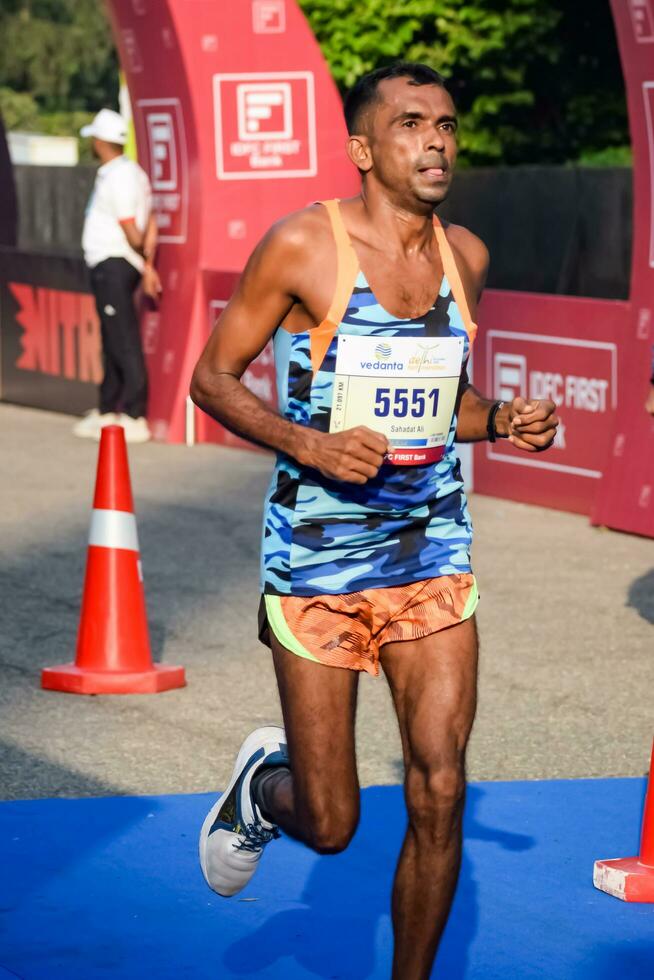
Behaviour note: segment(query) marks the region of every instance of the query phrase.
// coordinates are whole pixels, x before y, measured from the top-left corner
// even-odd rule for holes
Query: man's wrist
[[[496,438],[508,438],[510,431],[510,405],[501,401],[494,417],[494,427]]]
[[[281,450],[293,458],[302,466],[316,467],[317,444],[322,434],[312,428],[294,423],[289,423],[288,438]]]

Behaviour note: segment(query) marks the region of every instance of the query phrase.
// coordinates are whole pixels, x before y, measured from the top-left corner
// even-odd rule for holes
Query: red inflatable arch
[[[654,418],[647,416],[643,409],[654,343],[654,3],[650,0],[611,0],[627,91],[634,160],[634,233],[630,299],[619,339],[618,408],[610,438],[602,479],[592,513],[593,522],[654,537]]]
[[[139,154],[152,179],[160,223],[161,244],[159,262],[165,293],[159,311],[146,313],[144,335],[151,380],[150,416],[157,438],[182,441],[191,421],[197,439],[236,444],[237,440],[194,410],[187,419],[187,392],[192,367],[255,242],[276,218],[315,199],[354,193],[359,183],[343,151],[345,132],[338,93],[308,25],[293,0],[194,0],[109,0],[110,16],[132,100]],[[479,386],[498,397],[554,395],[564,425],[559,445],[545,456],[525,457],[505,442],[476,448],[474,482],[478,491],[590,514],[594,522],[654,536],[654,424],[644,411],[654,327],[654,0],[611,0],[627,88],[634,157],[634,238],[631,295],[625,302],[488,290],[483,301],[474,370]],[[267,348],[244,377],[258,395],[273,401],[273,358]]]
[[[110,17],[131,97],[139,157],[152,180],[160,232],[159,267],[164,291],[159,311],[146,313],[143,328],[151,385],[149,416],[157,438],[181,442],[187,430],[187,396],[191,372],[218,313],[225,304],[252,248],[271,224],[282,215],[317,199],[356,193],[357,178],[343,151],[346,136],[340,97],[307,22],[293,0],[194,0],[109,0]],[[271,349],[266,349],[245,375],[245,381],[261,397],[274,402],[274,374]],[[239,441],[200,412],[191,413],[196,439],[235,444]]]

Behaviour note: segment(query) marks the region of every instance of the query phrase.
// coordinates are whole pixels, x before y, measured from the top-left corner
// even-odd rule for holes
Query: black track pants
[[[146,415],[147,393],[147,376],[134,300],[134,292],[141,279],[140,273],[125,258],[109,258],[90,269],[91,282],[101,326],[104,369],[104,377],[100,387],[100,413],[121,411],[135,418]]]

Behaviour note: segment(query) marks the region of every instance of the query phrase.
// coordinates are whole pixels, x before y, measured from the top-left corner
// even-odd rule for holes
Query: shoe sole
[[[223,793],[208,813],[202,825],[199,842],[199,856],[201,868],[207,885],[217,894],[209,882],[206,867],[206,854],[209,835],[209,831],[225,801],[231,793],[249,758],[261,745],[262,741],[285,741],[285,730],[279,726],[267,726],[256,730],[249,735],[243,743],[239,751],[229,784]]]

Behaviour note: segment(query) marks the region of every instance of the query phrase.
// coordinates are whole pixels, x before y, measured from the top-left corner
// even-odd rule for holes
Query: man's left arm
[[[158,238],[156,216],[151,208],[145,229],[141,230],[136,224],[135,215],[140,206],[139,197],[144,192],[131,174],[125,176],[121,186],[117,188],[115,204],[119,223],[131,248],[144,257],[144,267],[142,281],[142,287],[145,294],[154,300],[158,299],[162,291],[160,279],[154,264]]]
[[[144,257],[146,247],[149,243],[148,238],[149,225],[142,229],[136,224],[136,217],[142,204],[142,196],[143,192],[133,171],[128,167],[123,167],[116,172],[112,172],[109,186],[111,191],[112,207],[113,212],[131,248],[140,255]]]
[[[559,422],[555,404],[548,400],[527,400],[521,397],[515,398],[509,403],[498,402],[483,395],[470,383],[464,367],[457,399],[457,441],[468,442],[499,438],[506,438],[518,448],[528,452],[538,452],[547,449],[553,442]],[[482,241],[466,229],[451,225],[448,230],[448,238],[454,249],[472,316],[476,318],[476,311],[487,277],[489,261],[488,251]]]

